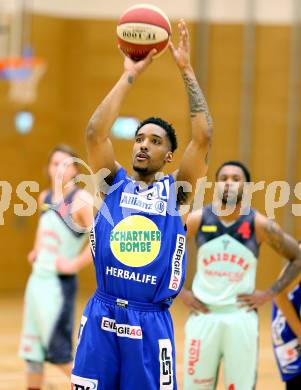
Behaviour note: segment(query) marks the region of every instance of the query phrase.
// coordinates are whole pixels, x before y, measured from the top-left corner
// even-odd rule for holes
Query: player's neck
[[[224,222],[226,223],[230,223],[237,220],[240,217],[241,213],[241,203],[237,203],[233,211],[228,215],[223,216],[219,216],[219,219]],[[222,211],[223,211],[230,207],[229,206],[222,204],[222,208],[221,206]]]
[[[145,185],[149,185],[155,182],[156,180],[156,175],[152,173],[153,174],[142,174],[144,173],[134,171],[132,176],[135,181],[141,182],[147,184]]]

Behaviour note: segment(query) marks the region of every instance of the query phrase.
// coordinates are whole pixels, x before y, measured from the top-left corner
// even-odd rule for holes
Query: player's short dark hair
[[[174,128],[172,125],[161,118],[157,117],[149,117],[141,122],[138,126],[136,131],[135,133],[135,137],[138,133],[138,132],[144,125],[149,124],[154,124],[159,126],[164,129],[169,140],[171,144],[171,151],[174,152],[177,148],[177,142],[176,133]]]
[[[48,156],[48,166],[50,162],[53,155],[57,152],[62,152],[69,155],[69,156],[74,158],[78,160],[79,156],[75,151],[73,148],[68,145],[64,144],[59,144],[52,148]],[[75,161],[73,163],[76,168],[78,169],[79,167],[78,163],[79,162]]]
[[[232,160],[224,162],[217,170],[216,173],[216,180],[222,168],[226,166],[230,166],[230,165],[239,167],[243,172],[247,183],[251,181],[251,177],[250,173],[248,169],[244,164],[239,161],[233,160]]]

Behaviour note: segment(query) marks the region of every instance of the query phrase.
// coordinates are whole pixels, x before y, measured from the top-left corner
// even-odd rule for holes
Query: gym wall
[[[0,130],[2,180],[9,181],[14,189],[9,209],[4,214],[4,225],[0,226],[1,238],[0,245],[2,269],[0,276],[0,290],[22,290],[30,271],[26,256],[32,247],[39,214],[28,217],[16,217],[13,205],[21,202],[16,195],[16,187],[22,180],[33,180],[38,182],[41,190],[48,186],[45,171],[48,151],[55,145],[62,142],[72,145],[86,161],[84,132],[88,119],[97,105],[117,80],[122,71],[122,61],[116,46],[116,20],[71,19],[62,17],[35,15],[33,19],[32,40],[37,54],[45,58],[48,65],[47,72],[40,83],[38,100],[29,107],[36,117],[32,132],[26,135],[16,134],[13,120],[15,112],[23,108],[9,102],[7,97],[8,83],[0,81]],[[291,28],[287,25],[262,25],[256,26],[256,53],[252,131],[253,139],[250,168],[254,181],[285,180],[285,176],[288,93],[289,51]],[[243,36],[243,25],[238,23],[214,23],[209,25],[208,81],[206,94],[214,122],[215,131],[207,180],[214,180],[215,169],[225,160],[239,158],[239,137]],[[190,135],[188,109],[184,87],[178,70],[168,52],[152,64],[148,71],[143,74],[126,100],[121,115],[134,115],[140,119],[155,114],[173,123],[177,131],[180,146],[170,167],[170,172],[177,167]],[[271,250],[263,248],[259,264],[258,288],[267,287],[280,271],[283,263]],[[118,161],[127,168],[131,169],[131,141],[113,140]],[[96,284],[94,274],[91,267],[80,274],[82,288],[92,290]],[[192,47],[192,63],[196,60],[195,44],[197,31],[195,22],[189,22]],[[265,214],[264,191],[260,191],[254,198],[254,206]],[[194,266],[194,253],[192,249],[188,277],[189,284]],[[295,235],[301,237],[301,224],[298,219]],[[276,215],[277,221],[282,222],[283,214],[283,208]],[[298,173],[301,174],[301,153],[299,153]],[[206,201],[210,200],[212,192],[208,191]],[[175,23],[172,30],[176,31]]]

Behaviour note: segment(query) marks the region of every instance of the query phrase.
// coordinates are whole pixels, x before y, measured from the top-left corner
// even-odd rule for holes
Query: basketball
[[[117,35],[118,43],[122,51],[133,60],[138,61],[146,57],[151,50],[155,48],[157,51],[156,58],[163,53],[167,47],[171,34],[171,26],[168,17],[157,7],[147,4],[140,4],[129,8],[121,15],[117,25]]]

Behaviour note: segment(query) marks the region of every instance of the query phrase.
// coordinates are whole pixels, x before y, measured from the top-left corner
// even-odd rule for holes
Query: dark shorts
[[[286,389],[289,390],[300,390],[301,388],[301,373],[299,374],[290,380],[286,381]]]

